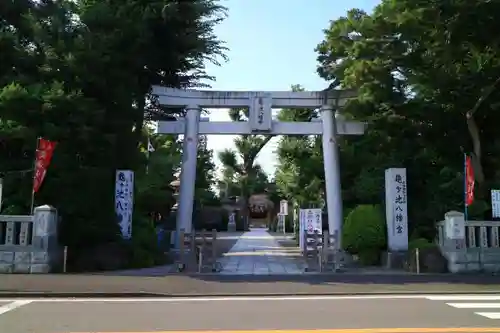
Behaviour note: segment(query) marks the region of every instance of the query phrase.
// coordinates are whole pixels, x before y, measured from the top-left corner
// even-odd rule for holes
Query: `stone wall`
[[[62,256],[62,252],[57,242],[57,233],[58,221],[57,210],[50,206],[44,206],[36,207],[33,215],[20,216],[10,215],[0,215],[0,273],[49,273],[61,262]]]
[[[465,220],[463,212],[449,212],[445,214],[445,220],[437,223],[437,242],[443,255],[448,261],[448,270],[454,273],[459,272],[472,272],[477,271],[500,272],[500,222],[496,221],[475,221]]]

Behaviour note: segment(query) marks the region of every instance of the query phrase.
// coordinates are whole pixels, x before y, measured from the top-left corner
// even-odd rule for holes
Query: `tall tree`
[[[131,0],[119,2],[109,0],[47,1],[22,0],[1,2],[0,9],[0,135],[2,139],[0,171],[6,173],[4,197],[6,212],[27,213],[29,206],[33,160],[36,138],[41,136],[59,142],[45,182],[36,198],[37,203],[48,203],[57,207],[62,218],[61,243],[77,251],[98,244],[116,240],[118,233],[114,213],[114,174],[116,169],[131,169],[139,173],[144,169],[143,140],[144,119],[164,119],[177,110],[167,110],[157,107],[149,93],[150,85],[157,84],[178,87],[195,86],[208,77],[204,71],[204,62],[221,55],[224,49],[212,32],[213,27],[224,17],[223,9],[213,0],[197,0],[188,2]],[[165,162],[173,165],[174,160]]]
[[[293,136],[289,135],[281,138],[278,144],[277,154],[278,160],[275,176],[276,185],[281,195],[289,200],[296,201],[305,204],[317,204],[321,201],[324,185],[324,177],[321,144],[320,138],[316,136]],[[311,109],[281,109],[278,115],[278,119],[282,121],[309,121],[318,116],[316,111]],[[299,85],[292,85],[292,91],[304,91],[304,88]]]
[[[200,136],[200,140],[198,152],[196,181],[195,188],[195,196],[199,205],[209,205],[218,203],[214,189],[215,185],[215,164],[213,158],[213,150],[207,147],[207,136]]]
[[[246,219],[248,225],[248,199],[254,190],[253,186],[258,178],[260,168],[254,165],[257,156],[264,147],[272,138],[272,136],[254,135],[241,135],[235,139],[236,152],[230,149],[226,149],[220,152],[218,157],[224,168],[228,169],[238,175],[238,180],[241,185],[240,190],[241,201],[243,206],[243,215]],[[229,114],[232,121],[248,121],[249,109],[230,109]]]
[[[460,209],[463,204],[463,153],[473,152],[477,180],[479,184],[479,197],[484,197],[491,186],[498,183],[498,140],[494,126],[498,116],[494,110],[500,96],[495,89],[499,75],[498,38],[487,33],[496,27],[498,3],[489,1],[431,1],[418,5],[410,1],[381,1],[371,15],[356,9],[349,11],[346,16],[332,22],[325,32],[325,39],[318,47],[319,73],[324,79],[339,82],[342,87],[359,89],[359,97],[350,103],[343,112],[347,116],[367,121],[370,125],[364,137],[342,139],[341,146],[343,180],[350,179],[350,199],[360,202],[378,202],[382,201],[383,170],[388,167],[406,167],[408,171],[410,223],[428,231],[429,235],[433,232],[433,223],[449,209]],[[478,200],[474,214],[479,217],[484,217],[486,202]]]

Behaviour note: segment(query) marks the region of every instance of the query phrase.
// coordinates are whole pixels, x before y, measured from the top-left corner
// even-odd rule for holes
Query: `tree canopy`
[[[259,164],[255,164],[255,160],[260,152],[264,147],[273,137],[269,135],[255,135],[240,135],[234,141],[237,150],[227,149],[220,152],[218,157],[221,162],[223,167],[222,174],[222,178],[219,184],[219,188],[224,190],[226,196],[239,196],[242,207],[243,217],[248,220],[248,199],[252,194],[264,192],[267,188],[268,184],[268,177]],[[229,109],[229,116],[232,121],[248,121],[249,115],[249,109]]]
[[[4,175],[4,213],[29,213],[34,155],[38,136],[58,142],[46,179],[35,200],[36,204],[51,204],[57,208],[61,217],[61,243],[73,249],[116,240],[118,233],[114,212],[114,174],[117,169],[135,170],[138,188],[136,214],[138,218],[153,212],[167,213],[172,205],[172,191],[168,186],[179,166],[179,141],[173,136],[153,137],[147,121],[162,119],[180,111],[159,108],[150,94],[151,85],[157,84],[180,88],[200,86],[210,78],[204,71],[204,62],[220,60],[225,48],[212,32],[215,25],[224,18],[225,10],[214,0],[174,1],[127,0],[121,1],[102,0],[52,1],[17,0],[1,2],[0,10],[0,170]],[[203,171],[199,177],[199,186],[207,189],[212,176]],[[148,136],[157,150],[148,157],[146,152]],[[214,167],[204,162],[202,168]],[[210,152],[203,153],[210,160]]]
[[[485,0],[448,2],[436,0],[424,2],[383,0],[370,14],[358,9],[351,9],[345,16],[331,22],[325,31],[325,38],[317,47],[319,76],[332,83],[329,88],[355,88],[360,94],[341,111],[347,117],[369,123],[366,135],[359,137],[343,137],[340,141],[341,165],[344,204],[348,210],[357,204],[382,203],[384,198],[384,169],[391,167],[406,167],[408,172],[410,228],[433,238],[433,225],[447,210],[463,210],[463,184],[464,152],[472,156],[476,181],[476,201],[470,209],[470,216],[478,218],[489,218],[489,189],[499,186],[498,162],[499,142],[497,132],[500,71],[499,38],[490,33],[498,27],[499,3]],[[301,154],[321,156],[321,145],[315,144],[313,139],[287,138],[282,141],[279,152],[280,164],[277,177],[282,179],[281,190],[291,197],[305,185],[314,186],[324,179],[321,159],[301,159]],[[308,113],[286,113],[297,120]]]

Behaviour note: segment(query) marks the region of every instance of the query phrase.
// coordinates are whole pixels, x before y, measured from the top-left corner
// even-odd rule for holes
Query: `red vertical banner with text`
[[[38,139],[38,146],[36,152],[34,172],[33,185],[33,193],[38,192],[44,180],[55,148],[57,144],[57,142],[50,141],[42,138]]]
[[[474,174],[471,157],[470,156],[466,156],[465,165],[465,206],[469,206],[473,203],[474,199],[474,191],[475,183]]]

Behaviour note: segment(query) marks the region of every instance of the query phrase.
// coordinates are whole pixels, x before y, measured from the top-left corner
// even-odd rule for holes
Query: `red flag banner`
[[[54,150],[56,146],[57,142],[53,142],[42,138],[40,138],[38,142],[38,146],[36,152],[36,156],[34,172],[33,192],[35,193],[39,190],[46,175],[47,169],[50,163]]]
[[[466,203],[465,201],[466,206],[468,206],[472,204],[474,200],[474,190],[475,182],[473,169],[471,157],[470,156],[466,156],[465,175],[466,179],[465,180],[466,190],[465,197]]]

